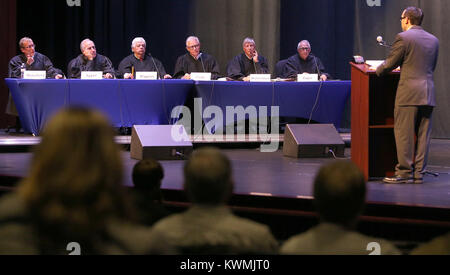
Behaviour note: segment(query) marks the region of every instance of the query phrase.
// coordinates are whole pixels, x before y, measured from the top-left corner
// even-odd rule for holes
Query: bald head
[[[89,39],[86,39],[81,42],[80,47],[82,53],[88,60],[92,60],[96,57],[97,53],[96,54],[96,49],[95,45],[93,41]]]
[[[311,52],[311,46],[308,40],[302,40],[298,45],[297,49],[300,56],[303,60],[306,60],[309,56]]]

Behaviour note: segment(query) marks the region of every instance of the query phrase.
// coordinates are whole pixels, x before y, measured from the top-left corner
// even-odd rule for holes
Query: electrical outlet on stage
[[[66,0],[68,6],[71,7],[75,7],[73,6],[80,7],[81,7],[81,0]]]

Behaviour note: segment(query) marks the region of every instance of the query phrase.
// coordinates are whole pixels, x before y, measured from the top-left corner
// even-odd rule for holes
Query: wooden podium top
[[[365,74],[376,74],[376,70],[375,69],[371,69],[369,65],[365,64],[357,64],[353,62],[350,62],[351,66],[354,68],[355,68]],[[401,71],[398,69],[394,70],[389,74],[400,74]]]

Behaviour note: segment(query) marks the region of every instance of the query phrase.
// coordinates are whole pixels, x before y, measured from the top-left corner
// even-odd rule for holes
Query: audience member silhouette
[[[169,215],[171,213],[162,205],[163,197],[160,189],[162,180],[164,177],[164,171],[160,163],[155,160],[147,159],[139,162],[134,166],[132,175],[134,187],[133,192],[133,196],[137,212],[137,218],[140,224],[144,224],[150,226],[159,220]]]
[[[153,253],[150,249],[153,243],[149,229],[128,223],[129,218],[133,216],[133,211],[122,187],[122,162],[118,146],[114,142],[114,132],[106,118],[98,112],[79,107],[73,107],[62,111],[52,118],[43,132],[42,140],[35,150],[28,176],[20,184],[17,192],[7,196],[0,203],[0,254],[69,254],[67,247],[69,243],[75,242],[79,245],[81,254],[134,254]]]
[[[278,245],[267,226],[234,215],[225,205],[233,190],[232,168],[229,159],[217,149],[207,148],[194,152],[184,166],[184,189],[193,205],[186,212],[173,215],[163,219],[154,225],[154,232],[165,237],[170,245],[176,248],[184,254],[272,254],[277,252]]]
[[[286,241],[280,250],[281,254],[312,254],[316,255],[325,254],[334,254],[367,255],[372,253],[381,254],[400,254],[396,247],[387,241],[363,235],[354,231],[356,226],[358,217],[362,212],[365,204],[366,194],[366,185],[364,177],[360,171],[352,162],[344,161],[337,161],[326,165],[320,169],[315,179],[314,188],[315,205],[322,222],[317,226],[302,234],[297,235]]]
[[[430,242],[419,246],[411,252],[411,255],[450,255],[450,233],[447,233],[447,234],[436,238]]]

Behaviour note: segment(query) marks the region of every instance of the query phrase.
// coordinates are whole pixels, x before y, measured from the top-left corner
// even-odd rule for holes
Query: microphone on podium
[[[384,41],[382,36],[378,36],[377,39],[378,45],[389,48],[392,46],[388,44]]]

